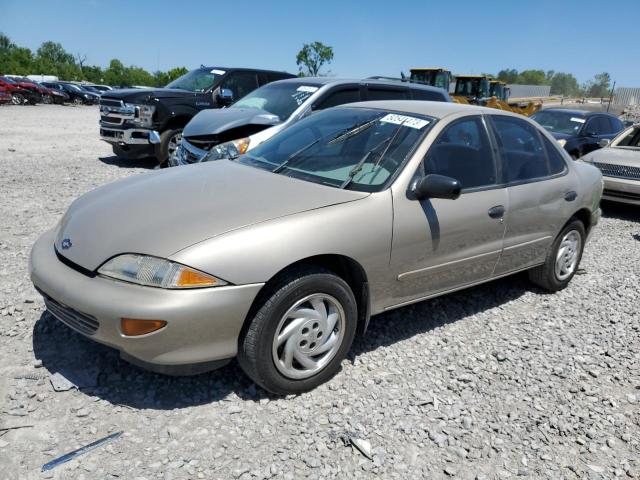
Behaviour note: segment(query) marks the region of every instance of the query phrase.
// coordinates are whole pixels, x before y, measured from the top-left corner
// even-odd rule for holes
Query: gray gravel
[[[515,276],[373,318],[369,334],[355,343],[352,354],[334,380],[305,395],[283,399],[273,398],[247,380],[235,363],[216,372],[189,378],[169,378],[139,370],[121,361],[115,353],[84,338],[52,319],[26,277],[29,249],[39,234],[54,225],[73,199],[96,186],[129,175],[146,173],[152,163],[127,164],[113,157],[108,146],[98,140],[96,107],[0,107],[0,427],[34,425],[0,433],[0,478],[146,479],[237,478],[448,478],[485,479],[518,477],[543,478],[640,478],[640,209],[607,205],[602,223],[584,255],[583,270],[565,291],[550,296],[531,287],[524,276]],[[46,473],[38,473],[42,465],[59,455],[119,430],[126,432],[120,439]],[[81,387],[56,393],[49,378],[58,371]]]

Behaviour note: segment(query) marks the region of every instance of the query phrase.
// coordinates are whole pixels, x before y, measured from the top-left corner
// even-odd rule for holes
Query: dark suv
[[[225,107],[259,87],[274,81],[294,77],[290,73],[240,68],[203,67],[191,71],[168,84],[165,88],[151,89],[132,89],[114,90],[103,93],[100,102],[100,133],[101,139],[111,144],[114,152],[117,156],[133,159],[154,156],[163,166],[179,144],[184,127],[199,110]]]
[[[611,140],[624,128],[624,124],[615,116],[607,113],[565,109],[552,109],[541,110],[530,117],[552,134],[569,154],[576,159],[590,152],[600,148],[599,142],[604,139]]]

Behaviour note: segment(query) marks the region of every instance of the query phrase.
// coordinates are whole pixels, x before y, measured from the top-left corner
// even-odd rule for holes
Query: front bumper
[[[154,130],[142,128],[130,128],[126,129],[118,128],[113,128],[100,124],[100,136],[101,140],[114,144],[139,145],[151,145],[158,142],[149,141],[158,134]]]
[[[252,303],[263,284],[257,284],[185,290],[171,290],[141,286],[113,280],[99,276],[90,277],[61,262],[54,249],[54,231],[50,230],[41,236],[32,249],[29,264],[30,276],[35,287],[71,313],[94,319],[97,324],[97,328],[87,330],[65,317],[64,312],[51,310],[55,317],[91,339],[119,350],[122,357],[136,364],[162,371],[160,367],[210,363],[231,358],[237,354],[238,338],[244,321]],[[145,319],[162,319],[168,322],[165,328],[152,333],[136,337],[125,337],[120,330],[121,317]]]
[[[169,166],[176,166],[187,165],[201,162],[209,152],[194,146],[183,137],[183,138],[175,152],[169,159]]]
[[[640,179],[628,179],[603,176],[604,186],[603,199],[606,200],[636,205],[640,205]]]

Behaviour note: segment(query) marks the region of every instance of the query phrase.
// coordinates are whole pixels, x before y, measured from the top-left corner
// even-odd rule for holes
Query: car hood
[[[557,140],[562,140],[560,139],[569,140],[575,138],[575,135],[571,135],[558,132],[548,132]]]
[[[626,166],[640,167],[640,148],[608,147],[591,152],[584,157],[584,162],[594,162]]]
[[[195,96],[194,92],[186,90],[159,88],[157,89],[123,89],[111,90],[103,94],[101,98],[107,98],[137,103],[148,102],[154,98],[190,98]]]
[[[225,160],[136,175],[101,187],[86,194],[73,202],[57,228],[55,245],[58,252],[72,262],[86,269],[93,271],[109,258],[122,253],[140,253],[166,258],[189,246],[233,230],[277,218],[324,207],[365,198],[368,193],[337,189],[296,179]]]
[[[249,125],[256,125],[268,127],[281,123],[279,117],[264,110],[253,108],[232,108],[223,109],[210,109],[204,110],[195,115],[183,130],[183,136],[188,138],[193,137],[219,134],[232,129]]]

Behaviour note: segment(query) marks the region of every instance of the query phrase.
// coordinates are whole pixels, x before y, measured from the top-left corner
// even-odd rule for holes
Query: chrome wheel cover
[[[290,379],[303,379],[311,377],[323,369],[335,357],[343,342],[345,331],[345,314],[342,306],[333,296],[318,293],[300,299],[283,315],[276,329],[272,344],[272,357],[276,367],[281,374]]]
[[[167,148],[168,154],[168,158],[171,158],[172,156],[176,151],[182,139],[182,131],[175,133],[172,137],[170,137]]]
[[[575,230],[571,230],[563,237],[559,246],[556,258],[555,267],[555,272],[556,278],[560,281],[564,281],[573,274],[577,266],[581,248],[582,240],[580,233]]]

